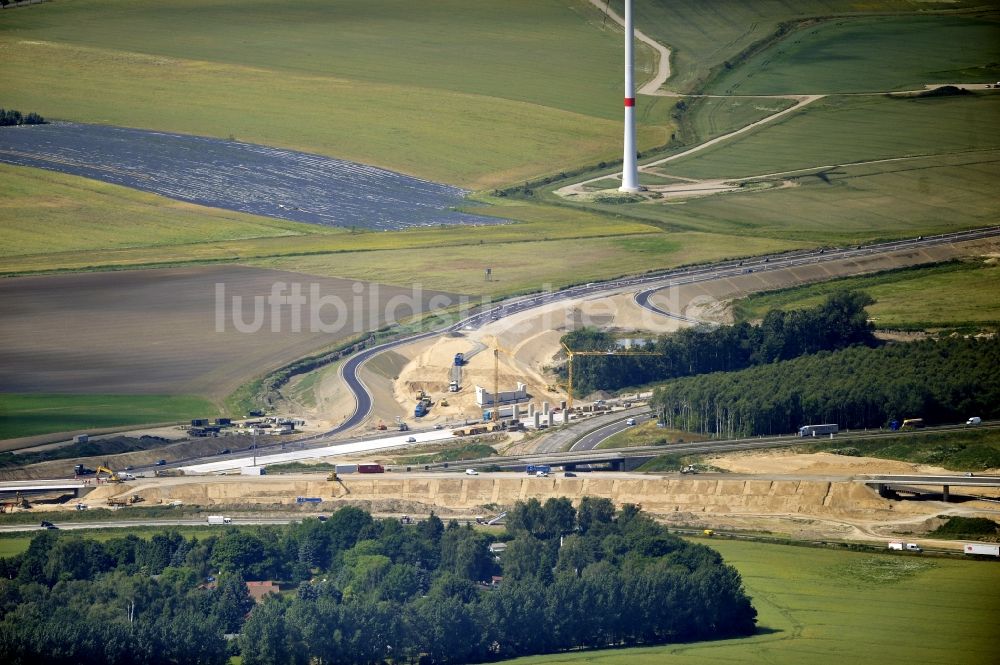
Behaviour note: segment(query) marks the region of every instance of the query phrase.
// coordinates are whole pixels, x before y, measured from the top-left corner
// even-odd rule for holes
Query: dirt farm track
[[[279,271],[233,266],[204,267],[27,277],[0,280],[0,301],[5,305],[0,320],[0,383],[7,392],[43,392],[123,394],[197,394],[212,398],[221,398],[252,377],[384,323],[384,304],[395,296],[409,303],[409,289]],[[306,299],[314,295],[346,303],[349,315],[338,330],[312,329],[309,305],[303,306],[299,317],[301,330],[295,331],[291,306],[280,306],[280,316],[273,322],[267,299],[275,285],[284,285],[285,296],[296,283]],[[256,303],[261,311],[260,330],[242,333],[234,323],[234,296],[242,297],[238,321],[245,329],[254,323]],[[333,306],[325,305],[319,311],[323,323],[334,329],[339,315]],[[217,318],[218,284],[224,289],[222,319]],[[405,304],[394,310],[398,319],[414,314]],[[423,308],[435,292],[424,292],[417,306]]]

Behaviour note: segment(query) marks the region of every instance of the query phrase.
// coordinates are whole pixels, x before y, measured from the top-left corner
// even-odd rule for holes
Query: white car
[[[479,475],[477,470],[470,468],[469,468],[465,470],[465,474],[467,475],[474,476]]]
[[[535,476],[540,478],[544,478],[549,476],[548,472],[542,471],[537,471],[535,475]]]
[[[416,441],[415,437],[411,436],[407,438],[406,442],[409,443],[415,443]]]
[[[628,426],[632,426],[636,425],[636,421],[635,418],[630,418],[626,420],[626,425]]]
[[[980,417],[971,417],[967,420],[966,425],[969,426],[980,425],[982,421]]]

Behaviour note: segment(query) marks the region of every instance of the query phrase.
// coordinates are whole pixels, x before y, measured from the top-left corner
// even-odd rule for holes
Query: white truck
[[[213,525],[232,524],[232,518],[227,516],[212,515],[207,517],[207,522],[209,525]]]
[[[905,543],[896,541],[898,542],[888,542],[888,549],[898,551],[920,552],[923,550],[916,543]]]
[[[982,555],[987,556],[1000,557],[1000,544],[990,543],[966,543],[964,546],[964,553],[967,555]]]

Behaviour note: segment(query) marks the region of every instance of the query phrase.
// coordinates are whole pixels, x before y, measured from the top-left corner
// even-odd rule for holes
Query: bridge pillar
[[[948,485],[944,485],[943,488],[942,499],[944,502],[948,502],[950,498],[950,488]]]
[[[610,470],[615,471],[622,471],[623,463],[621,459],[616,461],[610,461],[609,466]]]

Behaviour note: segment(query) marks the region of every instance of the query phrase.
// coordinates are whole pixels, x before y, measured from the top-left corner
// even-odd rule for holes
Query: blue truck
[[[422,402],[418,402],[414,410],[414,417],[424,417],[427,413],[427,406]]]
[[[456,353],[454,359],[454,366],[462,366],[465,364],[464,353]]]

